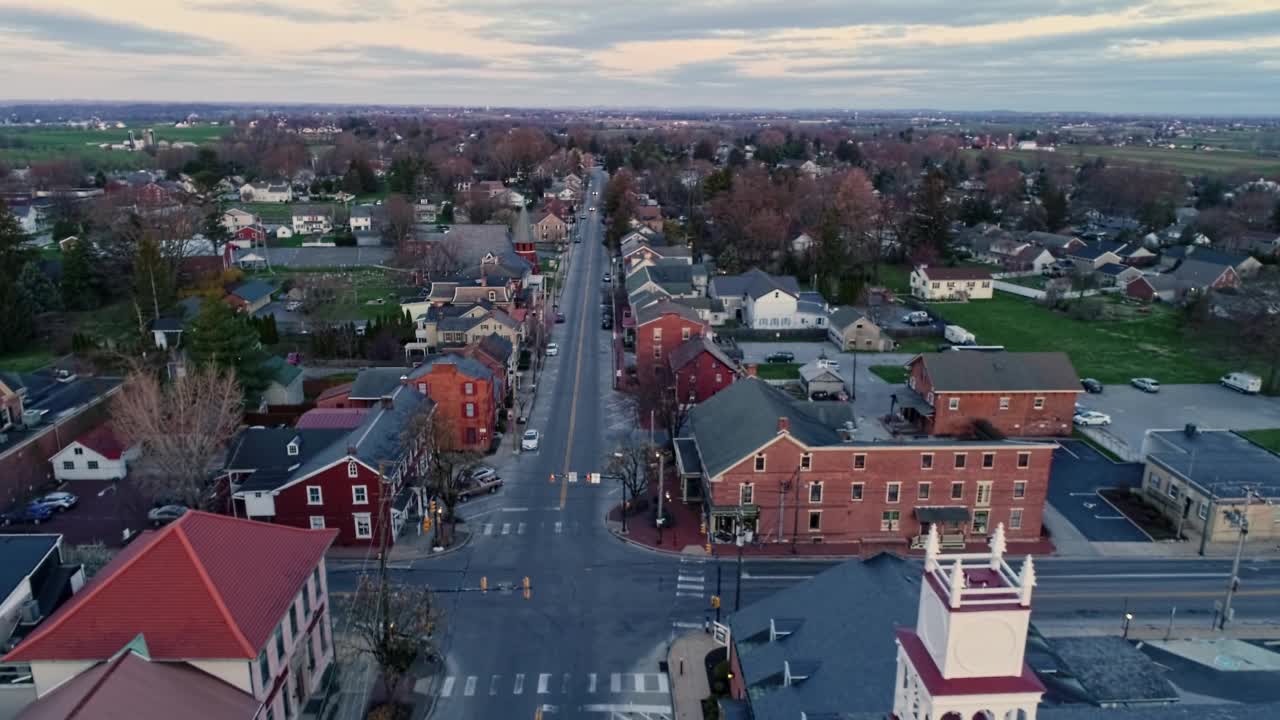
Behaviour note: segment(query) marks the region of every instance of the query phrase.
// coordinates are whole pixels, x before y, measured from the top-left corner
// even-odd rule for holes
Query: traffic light
[[[423,532],[429,532],[431,528],[431,520],[430,516],[423,519],[422,528]]]
[[[435,515],[436,511],[436,502],[433,498],[429,503],[429,515]]]
[[[523,595],[525,600],[531,599],[531,582],[529,577],[525,576],[522,581],[523,591]]]
[[[556,480],[555,475],[554,473],[551,473],[549,477],[549,483],[554,484]]]
[[[711,542],[707,542],[704,547],[707,554],[710,555],[712,554],[712,546]]]
[[[710,599],[711,603],[711,607],[714,609],[719,609],[721,606],[721,598],[717,595],[713,595]]]
[[[480,580],[480,588],[482,593],[487,593],[488,582],[487,581],[487,576],[483,576]]]

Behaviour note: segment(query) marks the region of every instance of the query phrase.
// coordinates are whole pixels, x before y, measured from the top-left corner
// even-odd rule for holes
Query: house
[[[237,232],[242,228],[254,225],[258,225],[260,221],[257,215],[238,208],[232,208],[221,215],[221,222],[228,232],[233,234]]]
[[[691,250],[686,246],[681,245],[675,246],[659,245],[645,238],[622,245],[621,252],[624,267],[629,271],[643,265],[661,262],[677,262],[691,265],[693,261]]]
[[[1144,267],[1154,264],[1158,259],[1158,254],[1141,242],[1132,242],[1122,245],[1114,251],[1121,259],[1124,264],[1137,267]]]
[[[189,671],[180,686],[188,707],[181,715],[197,717],[204,703],[222,703],[222,696],[207,698],[198,690],[209,686],[205,674],[250,696],[266,712],[248,717],[292,718],[321,687],[334,655],[324,555],[334,540],[336,532],[303,530],[190,510],[163,530],[144,532],[3,659],[7,663],[27,663],[39,702],[53,703],[59,692],[90,692],[77,678],[97,672],[97,689],[121,680],[119,669],[109,675],[100,668],[133,642],[155,666]],[[134,702],[151,700],[171,708],[175,699],[163,696],[167,683],[142,691],[130,683]],[[119,717],[154,717],[143,701],[144,714],[122,713]],[[110,695],[116,703],[129,701],[118,688]]]
[[[533,233],[539,242],[550,243],[565,243],[568,238],[569,226],[561,217],[551,211],[541,211],[533,224]]]
[[[677,472],[700,483],[712,541],[731,542],[739,529],[751,530],[756,541],[859,544],[859,549],[905,547],[922,541],[932,526],[961,542],[970,537],[984,538],[1001,522],[1016,541],[1038,541],[1055,443],[1028,441],[876,438],[872,428],[858,428],[851,403],[797,401],[782,390],[753,377],[742,378],[692,409],[686,435],[698,449],[689,457],[677,453]]]
[[[335,528],[339,545],[376,546],[385,525],[393,541],[398,536],[416,496],[408,490],[424,471],[426,460],[425,439],[406,444],[405,429],[434,412],[434,403],[413,389],[397,383],[396,387],[368,408],[359,425],[351,430],[340,429],[250,428],[243,431],[231,445],[224,470],[231,492],[234,515],[300,528]]]
[[[293,208],[291,219],[292,228],[296,234],[323,234],[333,231],[333,213],[331,207],[318,205],[300,205]]]
[[[990,299],[993,293],[991,273],[987,269],[971,267],[932,267],[920,264],[910,274],[910,286],[913,297],[924,300],[969,300]]]
[[[451,450],[487,453],[494,446],[499,409],[503,399],[504,376],[496,374],[482,362],[464,355],[447,354],[439,356],[413,370],[405,381],[406,385],[431,398],[436,406],[435,422],[450,430]]]
[[[499,385],[499,396],[505,401],[510,400],[510,393],[515,388],[518,377],[518,358],[510,341],[498,334],[494,333],[462,347],[454,347],[442,348],[442,352],[463,355],[480,362],[490,369]]]
[[[245,202],[278,203],[290,203],[293,199],[292,188],[288,182],[277,183],[255,182],[242,185],[239,191],[240,199]]]
[[[1039,246],[1029,244],[1024,247],[1014,256],[1010,258],[1006,267],[1012,271],[1029,271],[1040,273],[1056,261],[1053,255],[1046,249]]]
[[[1008,233],[1002,236],[994,237],[987,246],[986,251],[979,256],[983,261],[1001,265],[1007,270],[1014,271],[1026,269],[1014,266],[1017,261],[1017,256],[1024,250],[1033,246],[1025,241],[1016,239]]]
[[[693,282],[693,266],[678,261],[670,262],[664,261],[660,263],[639,265],[627,274],[624,285],[628,296],[644,291],[664,296],[668,298],[693,298],[703,296]]]
[[[0,647],[12,647],[28,635],[85,584],[85,577],[82,565],[65,563],[63,555],[62,536],[57,534],[0,534]]]
[[[642,381],[653,381],[657,376],[658,369],[670,367],[666,355],[693,337],[709,333],[709,328],[695,310],[687,306],[667,300],[663,300],[634,311],[635,319],[637,373]]]
[[[1254,254],[1265,257],[1274,257],[1280,249],[1280,235],[1274,231],[1244,231],[1234,237],[1228,238],[1225,244],[1230,249],[1237,252],[1248,254]]]
[[[800,384],[807,398],[812,399],[817,393],[822,393],[829,397],[835,397],[845,395],[846,385],[844,379],[839,375],[838,366],[825,358],[821,357],[799,367]]]
[[[1023,241],[1038,245],[1048,250],[1057,258],[1066,258],[1074,251],[1084,246],[1085,242],[1076,237],[1038,231],[1032,231],[1023,236]]]
[[[1212,542],[1233,542],[1239,537],[1239,528],[1229,520],[1232,515],[1249,518],[1249,540],[1273,541],[1280,538],[1280,515],[1274,506],[1280,503],[1280,456],[1229,430],[1200,429],[1192,424],[1180,430],[1147,430],[1142,447],[1144,470],[1141,491],[1148,504],[1154,506],[1176,526],[1197,535],[1207,534]]]
[[[267,234],[265,228],[260,225],[255,224],[241,227],[233,233],[231,243],[241,248],[247,248],[264,245],[266,240]]]
[[[632,221],[648,228],[656,232],[662,232],[664,227],[665,220],[661,208],[657,205],[646,205],[636,207]]]
[[[828,338],[842,353],[855,350],[881,352],[891,351],[897,343],[889,336],[869,317],[859,310],[849,306],[842,306],[835,309],[828,318]]]
[[[1263,267],[1262,263],[1256,258],[1250,255],[1243,255],[1221,251],[1213,248],[1193,245],[1179,246],[1166,249],[1160,259],[1161,270],[1166,272],[1175,268],[1185,259],[1189,258],[1221,265],[1231,265],[1240,278],[1252,277]]]
[[[734,382],[742,373],[738,363],[729,357],[707,335],[697,335],[679,344],[668,356],[668,369],[677,401],[686,404],[696,404],[702,402]]]
[[[280,225],[274,229],[274,236],[278,239],[288,239],[294,237],[295,234],[291,226],[287,225]]]
[[[262,395],[262,403],[267,406],[290,406],[303,404],[305,400],[303,389],[303,369],[297,365],[289,363],[285,359],[278,356],[272,356],[265,361],[264,367],[269,379],[268,384]]]
[[[808,327],[826,327],[826,307],[820,297],[802,296],[796,278],[789,276],[773,276],[756,268],[737,276],[716,276],[709,281],[708,297],[721,300],[729,313],[752,329],[802,329]]]
[[[120,439],[108,425],[101,425],[79,436],[65,447],[49,458],[55,479],[59,482],[74,480],[120,480],[126,478],[128,461],[137,457],[136,450],[131,452],[124,441]]]
[[[1072,261],[1079,272],[1091,272],[1108,263],[1121,264],[1124,260],[1118,253],[1124,246],[1116,243],[1105,241],[1097,242],[1076,247],[1066,254],[1065,259]]]
[[[253,279],[242,283],[234,288],[226,297],[226,301],[239,311],[248,314],[253,314],[267,306],[271,301],[276,288],[266,281]]]
[[[1061,352],[953,352],[922,353],[910,361],[907,386],[924,401],[924,408],[910,410],[931,435],[968,436],[974,433],[974,422],[984,420],[1005,436],[1070,436],[1077,397],[1082,390],[1079,379],[1067,355]]]
[[[790,244],[791,252],[797,255],[803,255],[809,253],[816,245],[814,238],[807,233],[802,232],[793,239]]]
[[[1127,296],[1147,301],[1160,300],[1167,302],[1177,302],[1190,295],[1206,294],[1210,289],[1238,288],[1241,283],[1240,275],[1232,265],[1218,261],[1201,260],[1197,257],[1189,256],[1171,272],[1155,275],[1146,275],[1132,280],[1124,287]]]
[[[351,208],[350,212],[349,223],[352,233],[367,232],[373,231],[373,212],[374,206],[365,204],[367,205],[357,205]]]
[[[1098,268],[1095,273],[1100,279],[1103,286],[1111,286],[1126,287],[1128,283],[1144,274],[1139,268],[1125,264],[1107,263]]]
[[[521,207],[511,232],[510,244],[516,256],[524,260],[532,269],[534,273],[538,272],[539,263],[536,248],[537,237],[535,230],[531,224],[527,208]],[[496,254],[492,259],[496,261],[502,256]],[[481,269],[486,264],[483,258],[480,263]]]

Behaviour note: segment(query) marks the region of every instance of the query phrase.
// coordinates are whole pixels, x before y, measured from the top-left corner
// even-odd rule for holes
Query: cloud
[[[7,32],[13,32],[31,39],[56,43],[74,49],[92,49],[110,52],[149,55],[214,55],[226,47],[218,41],[187,34],[154,29],[145,26],[114,21],[74,12],[44,10],[25,7],[0,6],[0,36]]]
[[[377,13],[355,13],[325,10],[312,7],[297,7],[276,2],[249,0],[234,0],[229,2],[204,2],[193,5],[192,9],[209,12],[248,15],[276,19],[305,24],[318,23],[345,23],[366,21],[378,17]]]

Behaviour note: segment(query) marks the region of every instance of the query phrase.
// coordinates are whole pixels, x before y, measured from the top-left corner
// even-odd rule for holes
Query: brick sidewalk
[[[699,720],[703,719],[702,700],[711,694],[707,676],[705,659],[708,654],[719,647],[711,635],[701,631],[693,631],[679,637],[674,641],[668,654],[668,669],[674,714],[673,720]]]

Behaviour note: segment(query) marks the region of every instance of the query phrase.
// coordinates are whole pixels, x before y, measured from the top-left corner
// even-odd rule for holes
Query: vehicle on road
[[[604,273],[602,276],[602,281],[603,283],[607,283],[611,282],[612,278],[610,273]]]
[[[837,401],[841,399],[842,393],[825,391],[814,391],[810,396],[810,400],[818,402],[831,401]]]
[[[944,337],[948,342],[959,345],[972,345],[976,344],[976,336],[962,327],[957,325],[946,325],[944,331]]]
[[[1148,393],[1155,393],[1159,392],[1160,384],[1156,379],[1145,377],[1132,378],[1130,384],[1134,387]]]
[[[789,363],[794,362],[795,358],[794,352],[786,351],[777,351],[766,356],[765,361],[769,363]]]
[[[521,450],[538,451],[540,440],[540,435],[539,431],[530,429],[525,431],[522,437],[521,444]]]
[[[463,473],[460,479],[460,487],[458,497],[459,501],[464,502],[477,495],[496,493],[503,485],[503,480],[499,477],[495,468],[487,465],[478,465]]]
[[[555,323],[559,324],[566,322],[566,317],[564,313],[557,311],[555,315]]]
[[[595,208],[594,206],[590,206],[589,208],[589,212],[595,212]]]
[[[902,316],[901,322],[908,325],[915,326],[920,326],[932,324],[932,319],[928,312],[924,311],[913,311]]]
[[[601,329],[607,330],[611,330],[613,327],[613,321],[611,316],[604,316],[601,321]]]
[[[171,504],[154,508],[147,513],[148,520],[155,526],[167,524],[176,520],[186,513],[188,509],[185,505]]]
[[[1261,392],[1262,386],[1262,379],[1258,376],[1250,373],[1242,372],[1234,372],[1220,378],[1220,382],[1223,386],[1245,394],[1257,394]]]
[[[75,507],[78,502],[78,497],[72,493],[66,492],[55,492],[44,495],[33,502],[49,506],[57,511],[65,511]]]
[[[1082,426],[1106,426],[1111,424],[1111,417],[1105,413],[1089,410],[1078,411],[1073,418],[1073,423]]]
[[[1103,392],[1103,386],[1101,382],[1092,378],[1085,378],[1081,380],[1082,389],[1091,394],[1098,394]]]
[[[0,514],[0,524],[6,526],[18,524],[30,524],[37,525],[52,518],[54,513],[54,508],[49,505],[42,504],[38,502],[31,502],[24,506]]]
[[[547,357],[558,356],[558,345],[553,342],[547,344],[545,353]]]

